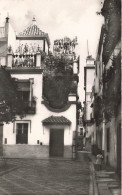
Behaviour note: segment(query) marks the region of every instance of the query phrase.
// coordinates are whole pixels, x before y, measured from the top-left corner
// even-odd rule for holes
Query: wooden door
[[[64,149],[64,130],[62,129],[51,129],[50,132],[50,156],[53,157],[63,157]]]
[[[17,129],[16,140],[16,144],[28,144],[28,124],[26,123],[17,123]]]

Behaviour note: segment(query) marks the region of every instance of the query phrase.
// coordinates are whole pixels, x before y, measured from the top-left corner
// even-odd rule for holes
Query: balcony
[[[36,101],[34,100],[30,101],[24,101],[24,110],[26,114],[35,114],[36,112]]]
[[[40,48],[39,46],[35,48],[31,47],[30,47],[26,44],[25,46],[21,45],[17,48],[15,52],[14,53],[11,44],[8,48],[7,63],[7,67],[11,69],[30,69],[41,68],[42,56],[43,58],[42,53],[43,53]]]
[[[34,54],[25,54],[27,55],[23,54],[17,55],[16,53],[16,55],[12,55],[13,59],[12,60],[12,68],[29,68],[27,67],[31,68],[36,67],[36,55]]]

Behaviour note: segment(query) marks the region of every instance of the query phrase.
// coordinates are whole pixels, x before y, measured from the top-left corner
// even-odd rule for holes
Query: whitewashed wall
[[[71,126],[63,126],[64,130],[64,145],[72,145],[72,132],[76,130],[76,105],[74,104],[71,105],[68,110],[58,113],[50,111],[46,108],[44,104],[41,104],[42,98],[42,74],[18,74],[14,74],[11,76],[20,79],[25,79],[34,78],[33,91],[33,95],[37,98],[36,101],[36,114],[30,114],[23,118],[22,121],[26,120],[30,121],[31,119],[31,130],[29,125],[28,138],[28,144],[32,145],[36,145],[38,139],[44,145],[49,145],[50,129],[49,127],[43,127],[42,120],[46,119],[47,117],[54,116],[63,116],[70,120],[71,122]],[[4,130],[3,139],[7,138],[7,144],[16,144],[16,128],[14,132],[14,124],[12,123],[8,124],[4,124]],[[16,119],[17,120],[21,120],[18,116]],[[3,142],[4,144],[4,139]]]

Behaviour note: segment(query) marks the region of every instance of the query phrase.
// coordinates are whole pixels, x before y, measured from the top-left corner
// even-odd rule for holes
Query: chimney
[[[9,17],[7,15],[5,25],[5,35],[7,38],[8,34],[9,22]]]
[[[9,23],[9,17],[7,15],[6,19],[6,23]]]
[[[36,25],[36,21],[35,17],[33,17],[32,24],[32,25]]]

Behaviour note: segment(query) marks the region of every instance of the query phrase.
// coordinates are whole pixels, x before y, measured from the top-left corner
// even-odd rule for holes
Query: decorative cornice
[[[22,36],[16,36],[17,41],[18,39],[21,40],[45,40],[46,37],[37,35],[33,36],[29,36],[26,35]]]
[[[43,71],[43,69],[36,69],[38,68],[34,69],[36,68],[29,69],[31,68],[20,68],[22,69],[16,68],[12,68],[12,69],[7,67],[6,70],[11,72],[13,74],[41,74]]]

